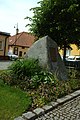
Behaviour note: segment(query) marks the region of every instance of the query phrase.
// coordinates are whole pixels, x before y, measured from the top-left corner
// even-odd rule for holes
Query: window
[[[24,56],[26,53],[27,52],[24,52]]]
[[[0,50],[4,49],[3,48],[3,43],[4,42],[0,41]]]
[[[14,47],[14,54],[17,55],[18,55],[18,48],[16,47]]]
[[[68,49],[66,51],[66,56],[70,56],[71,51],[72,50]]]
[[[22,51],[19,51],[19,56],[22,57]]]
[[[25,47],[22,47],[22,49],[25,49]]]

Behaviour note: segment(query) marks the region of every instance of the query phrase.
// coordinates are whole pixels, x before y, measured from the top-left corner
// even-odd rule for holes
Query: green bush
[[[25,89],[32,88],[36,88],[42,83],[48,84],[50,83],[54,84],[55,79],[53,74],[50,72],[42,68],[39,64],[38,60],[30,59],[21,59],[23,60],[18,60],[14,62],[13,63],[9,68],[9,70],[2,72],[1,79],[6,83],[12,85],[17,85],[21,88],[27,90]]]
[[[56,81],[54,75],[50,72],[46,70],[42,69],[42,70],[33,76],[31,78],[31,82],[30,86],[31,84],[31,88],[36,88],[43,83],[46,84],[55,84]]]
[[[52,101],[56,101],[56,99],[60,98],[73,92],[76,90],[80,89],[80,80],[73,79],[65,81],[61,81],[56,79],[57,80],[53,80],[54,82],[54,83],[53,85],[50,81],[49,84],[43,83],[41,85],[40,84],[38,88],[32,90],[32,92],[30,89],[29,93],[32,98],[33,103],[32,106],[32,107],[36,108],[37,107],[41,107],[46,104]]]
[[[3,80],[4,83],[11,84],[12,80],[12,77],[10,71],[6,70],[1,72],[0,73],[0,79]]]
[[[75,69],[73,68],[69,69],[68,67],[67,71],[68,69],[68,74],[71,79],[75,79],[73,78],[79,79],[80,77],[80,69]]]
[[[30,80],[32,75],[33,76],[35,76],[33,75],[37,73],[35,72],[39,72],[41,69],[41,68],[38,63],[38,60],[30,59],[21,59],[23,60],[18,60],[13,63],[9,68],[13,73],[16,77],[18,79],[22,79],[20,80],[27,79],[27,76]]]

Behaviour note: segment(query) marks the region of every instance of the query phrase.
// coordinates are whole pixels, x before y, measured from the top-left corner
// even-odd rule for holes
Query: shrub
[[[10,71],[6,70],[7,71],[2,71],[0,74],[0,79],[3,80],[4,83],[11,84],[12,80],[12,75],[11,77]]]
[[[80,70],[78,69],[77,69],[72,68],[68,69],[68,74],[71,79],[75,79],[73,78],[79,79],[80,77]]]
[[[9,68],[17,78],[17,79],[21,79],[22,80],[27,78],[27,76],[30,80],[31,76],[34,76],[35,73],[40,71],[41,69],[41,68],[38,63],[38,60],[30,59],[21,59],[23,60],[18,60],[13,63]]]
[[[69,94],[78,89],[80,89],[80,80],[73,79],[65,81],[60,81],[56,79],[57,80],[53,80],[54,82],[54,83],[53,85],[50,81],[49,84],[45,83],[42,83],[41,86],[40,84],[38,88],[31,90],[29,90],[29,93],[32,98],[33,103],[32,106],[33,108],[40,107],[41,107],[46,104],[52,101],[57,101],[55,100]]]
[[[49,84],[50,83],[54,84],[54,79],[55,81],[54,75],[50,72],[42,68],[41,67],[39,64],[38,60],[30,59],[21,59],[23,60],[18,60],[14,62],[13,63],[9,68],[10,69],[6,72],[7,71],[3,72],[2,77],[2,78],[4,81],[5,82],[8,84],[13,85],[17,85],[23,89],[33,88],[37,88],[41,83],[45,83]]]
[[[80,79],[71,79],[68,81],[71,88],[71,90],[76,91],[74,90],[80,89]]]

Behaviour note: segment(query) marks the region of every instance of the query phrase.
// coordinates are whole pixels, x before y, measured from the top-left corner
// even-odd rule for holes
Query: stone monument
[[[25,57],[27,58],[31,58],[38,59],[41,66],[45,68],[55,74],[59,80],[67,80],[68,78],[67,79],[67,74],[65,66],[63,61],[62,60],[58,51],[58,47],[56,42],[52,40],[49,36],[46,36],[42,38],[37,41],[31,46],[27,52]]]

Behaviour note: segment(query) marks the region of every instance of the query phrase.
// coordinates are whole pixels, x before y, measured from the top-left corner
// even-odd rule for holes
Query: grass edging
[[[56,102],[51,102],[47,105],[46,105],[41,108],[37,108],[32,111],[28,111],[27,113],[22,114],[22,116],[18,116],[20,117],[13,119],[16,120],[23,120],[27,119],[30,120],[34,120],[40,116],[45,114],[46,113],[47,113],[55,108],[60,105],[75,98],[79,96],[80,96],[80,90],[78,90],[70,94],[56,100]]]

